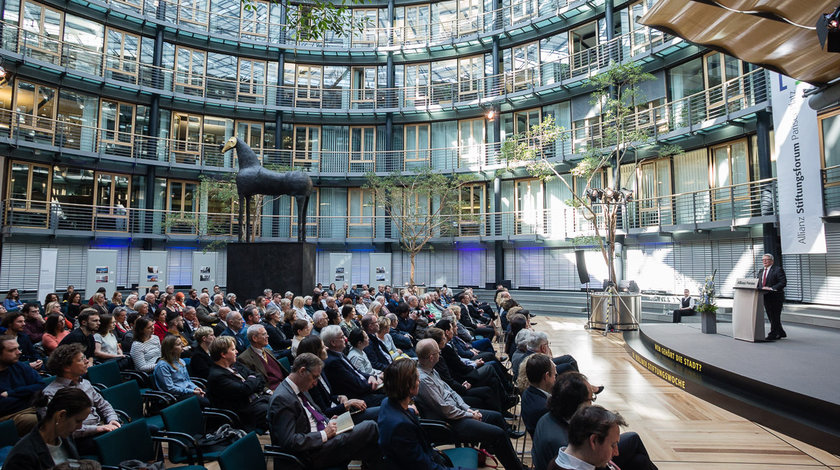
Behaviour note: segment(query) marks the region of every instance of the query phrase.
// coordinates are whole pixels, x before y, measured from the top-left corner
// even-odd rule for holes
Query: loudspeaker
[[[589,275],[588,271],[586,267],[584,252],[583,250],[575,250],[576,264],[580,282],[581,284],[585,284],[590,282]]]

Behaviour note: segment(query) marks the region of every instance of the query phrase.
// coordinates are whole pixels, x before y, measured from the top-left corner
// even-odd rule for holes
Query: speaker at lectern
[[[765,336],[764,321],[764,299],[762,290],[757,288],[758,278],[741,278],[736,280],[732,317],[733,333],[733,338],[740,340],[752,342],[763,341]]]

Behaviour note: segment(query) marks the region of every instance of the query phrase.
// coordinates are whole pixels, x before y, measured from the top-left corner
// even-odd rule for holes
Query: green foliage
[[[304,3],[290,5],[290,2],[279,0],[270,0],[274,3],[281,3],[286,5],[286,24],[292,31],[292,35],[296,40],[313,41],[323,40],[327,33],[332,33],[339,37],[374,26],[365,18],[354,18],[350,9],[350,5],[363,5],[365,0],[352,0],[336,2],[329,0],[310,0]],[[254,0],[242,0],[245,9],[250,11],[255,9]]]

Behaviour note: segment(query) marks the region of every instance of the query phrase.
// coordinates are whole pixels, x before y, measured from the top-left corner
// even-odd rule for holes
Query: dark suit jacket
[[[568,445],[568,423],[564,421],[557,421],[551,414],[547,413],[538,421],[534,434],[534,439],[532,449],[532,456],[535,470],[545,470],[548,466],[556,457],[560,448]]]
[[[475,370],[475,368],[465,364],[461,360],[461,359],[451,344],[447,344],[447,346],[440,351],[441,360],[445,361],[448,368],[454,379],[461,382],[465,381]]]
[[[385,345],[374,335],[368,335],[370,343],[364,350],[373,368],[382,371],[384,371],[390,363],[390,356]]]
[[[405,411],[396,403],[391,403],[388,397],[381,404],[378,417],[379,435],[379,445],[382,450],[386,460],[386,468],[396,470],[446,470],[447,468],[433,460],[434,451],[428,442],[417,417],[412,410]]]
[[[410,338],[404,333],[395,328],[391,328],[389,333],[391,336],[395,346],[403,350],[404,351],[408,350],[413,349],[414,346]]]
[[[212,326],[212,324],[217,322],[218,320],[217,316],[210,316],[214,313],[210,307],[211,306],[198,305],[196,309],[197,318],[202,326]]]
[[[268,420],[272,444],[279,447],[283,450],[305,459],[306,455],[318,451],[324,445],[320,432],[312,432],[309,420],[305,410],[288,382],[284,380],[277,388],[271,399],[268,412]],[[308,392],[304,392],[307,399],[314,408],[323,414]]]
[[[47,447],[43,439],[40,435],[37,426],[35,429],[20,440],[9,453],[3,465],[3,468],[19,470],[37,470],[53,468],[55,464]],[[70,438],[61,439],[61,447],[67,453],[70,458],[79,459],[79,455],[73,442]]]
[[[340,353],[330,350],[324,363],[323,372],[328,378],[334,393],[344,395],[353,398],[358,398],[372,392],[370,384],[367,381],[370,376],[354,368],[350,362]]]
[[[207,396],[213,406],[233,411],[241,416],[249,407],[249,397],[254,394],[261,394],[265,389],[265,380],[253,371],[240,364],[236,363],[231,367],[245,379],[245,383],[226,369],[214,364],[210,366],[208,377],[208,385]]]
[[[537,424],[540,419],[547,411],[547,396],[539,389],[531,384],[522,394],[521,403],[521,415],[527,431],[533,436]]]
[[[267,322],[261,322],[260,324],[264,326],[269,336],[269,344],[274,351],[276,353],[280,351],[291,347],[292,341],[287,339],[287,338],[281,329]]]
[[[770,292],[766,293],[764,299],[766,303],[780,303],[784,301],[784,289],[786,286],[786,275],[783,268],[775,264],[773,264],[770,268],[765,281],[765,285],[772,288],[776,292]],[[763,268],[759,273],[758,289],[762,287]]]
[[[191,376],[206,379],[208,378],[211,365],[213,365],[213,361],[210,357],[201,347],[197,347],[192,353],[188,367]]]
[[[250,347],[237,357],[237,362],[249,369],[256,372],[267,382],[267,375],[265,365],[263,361],[251,347]],[[283,380],[290,373],[284,368],[270,352],[266,349],[266,354],[267,360],[272,361],[283,371]]]
[[[339,403],[339,399],[337,394],[329,392],[319,379],[318,384],[308,392],[314,401],[318,406],[318,408],[325,411],[324,415],[329,417],[342,414],[346,411],[345,405],[339,404],[332,407],[332,403]],[[331,387],[331,386],[325,375],[322,374],[321,378]]]

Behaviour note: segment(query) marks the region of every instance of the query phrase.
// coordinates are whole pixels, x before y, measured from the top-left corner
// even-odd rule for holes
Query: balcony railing
[[[0,138],[7,137],[18,147],[36,143],[38,147],[53,146],[58,151],[76,150],[82,153],[121,160],[130,159],[136,163],[151,162],[188,167],[237,168],[237,160],[234,152],[221,153],[219,142],[230,137],[195,133],[184,139],[162,138],[79,124],[80,118],[54,119],[8,110],[0,110]],[[421,169],[477,171],[483,168],[507,164],[501,154],[499,144],[489,143],[454,147],[391,151],[309,150],[264,149],[257,146],[253,149],[266,165],[325,173],[354,173],[408,171]],[[627,129],[642,129],[653,137],[701,128],[745,113],[768,99],[765,71],[760,69],[698,94],[635,113],[626,119]],[[612,123],[601,123],[563,131],[556,142],[539,150],[552,159],[563,160],[577,155],[591,147],[603,148],[612,145],[604,137],[604,129]],[[723,104],[712,107],[705,105],[713,100]]]
[[[78,204],[19,199],[12,199],[2,202],[3,226],[9,228],[89,232],[154,236],[186,236],[209,240],[216,238],[229,239],[238,235],[237,213],[177,212],[155,209],[115,207]],[[754,182],[635,201],[629,204],[617,226],[632,229],[690,224],[701,226],[707,223],[746,224],[756,217],[776,217],[777,206],[775,179]],[[544,210],[437,216],[434,234],[435,238],[485,238],[532,237],[552,239],[568,239],[583,235],[592,235],[597,222],[603,235],[604,221],[600,215],[594,220],[584,217],[580,211],[564,205]],[[307,216],[307,237],[325,239],[368,239],[399,240],[399,234],[387,215],[352,215],[348,216]],[[261,238],[297,238],[296,216],[290,215],[260,215],[253,218],[254,233]]]
[[[327,31],[326,37],[315,40],[297,39],[293,25],[282,24],[275,18],[279,18],[279,9],[272,3],[253,2],[253,10],[242,11],[236,3],[232,9],[240,15],[219,11],[212,12],[206,8],[209,2],[169,2],[158,0],[109,0],[101,3],[108,6],[135,13],[143,12],[149,22],[162,20],[187,30],[206,33],[211,36],[284,47],[298,50],[315,49],[417,49],[447,44],[463,38],[485,36],[504,30],[515,33],[517,27],[537,22],[546,24],[560,20],[560,15],[570,16],[590,11],[603,4],[603,0],[515,0],[498,10],[476,12],[472,14],[449,12],[452,18],[432,23],[430,11],[425,11],[428,21],[406,24],[405,18],[395,19],[392,26],[383,26],[374,19],[361,25],[361,29],[340,36]]]
[[[840,211],[840,164],[822,169],[823,185],[823,197],[825,210],[827,214]]]
[[[392,88],[351,88],[276,84],[277,63],[249,61],[247,71],[238,67],[225,77],[206,74],[202,63],[201,70],[157,67],[139,61],[137,50],[130,57],[103,53],[100,48],[60,40],[54,36],[43,35],[9,24],[2,24],[3,49],[21,55],[24,62],[39,68],[51,68],[57,73],[100,78],[107,84],[119,88],[129,87],[146,92],[153,91],[193,101],[205,101],[216,106],[321,113],[413,112],[454,109],[526,97],[536,91],[547,91],[587,79],[609,66],[610,62],[631,60],[649,52],[657,45],[673,38],[647,28],[615,38],[598,46],[571,54],[560,54],[552,60],[495,75],[475,77],[454,77],[449,81]]]

